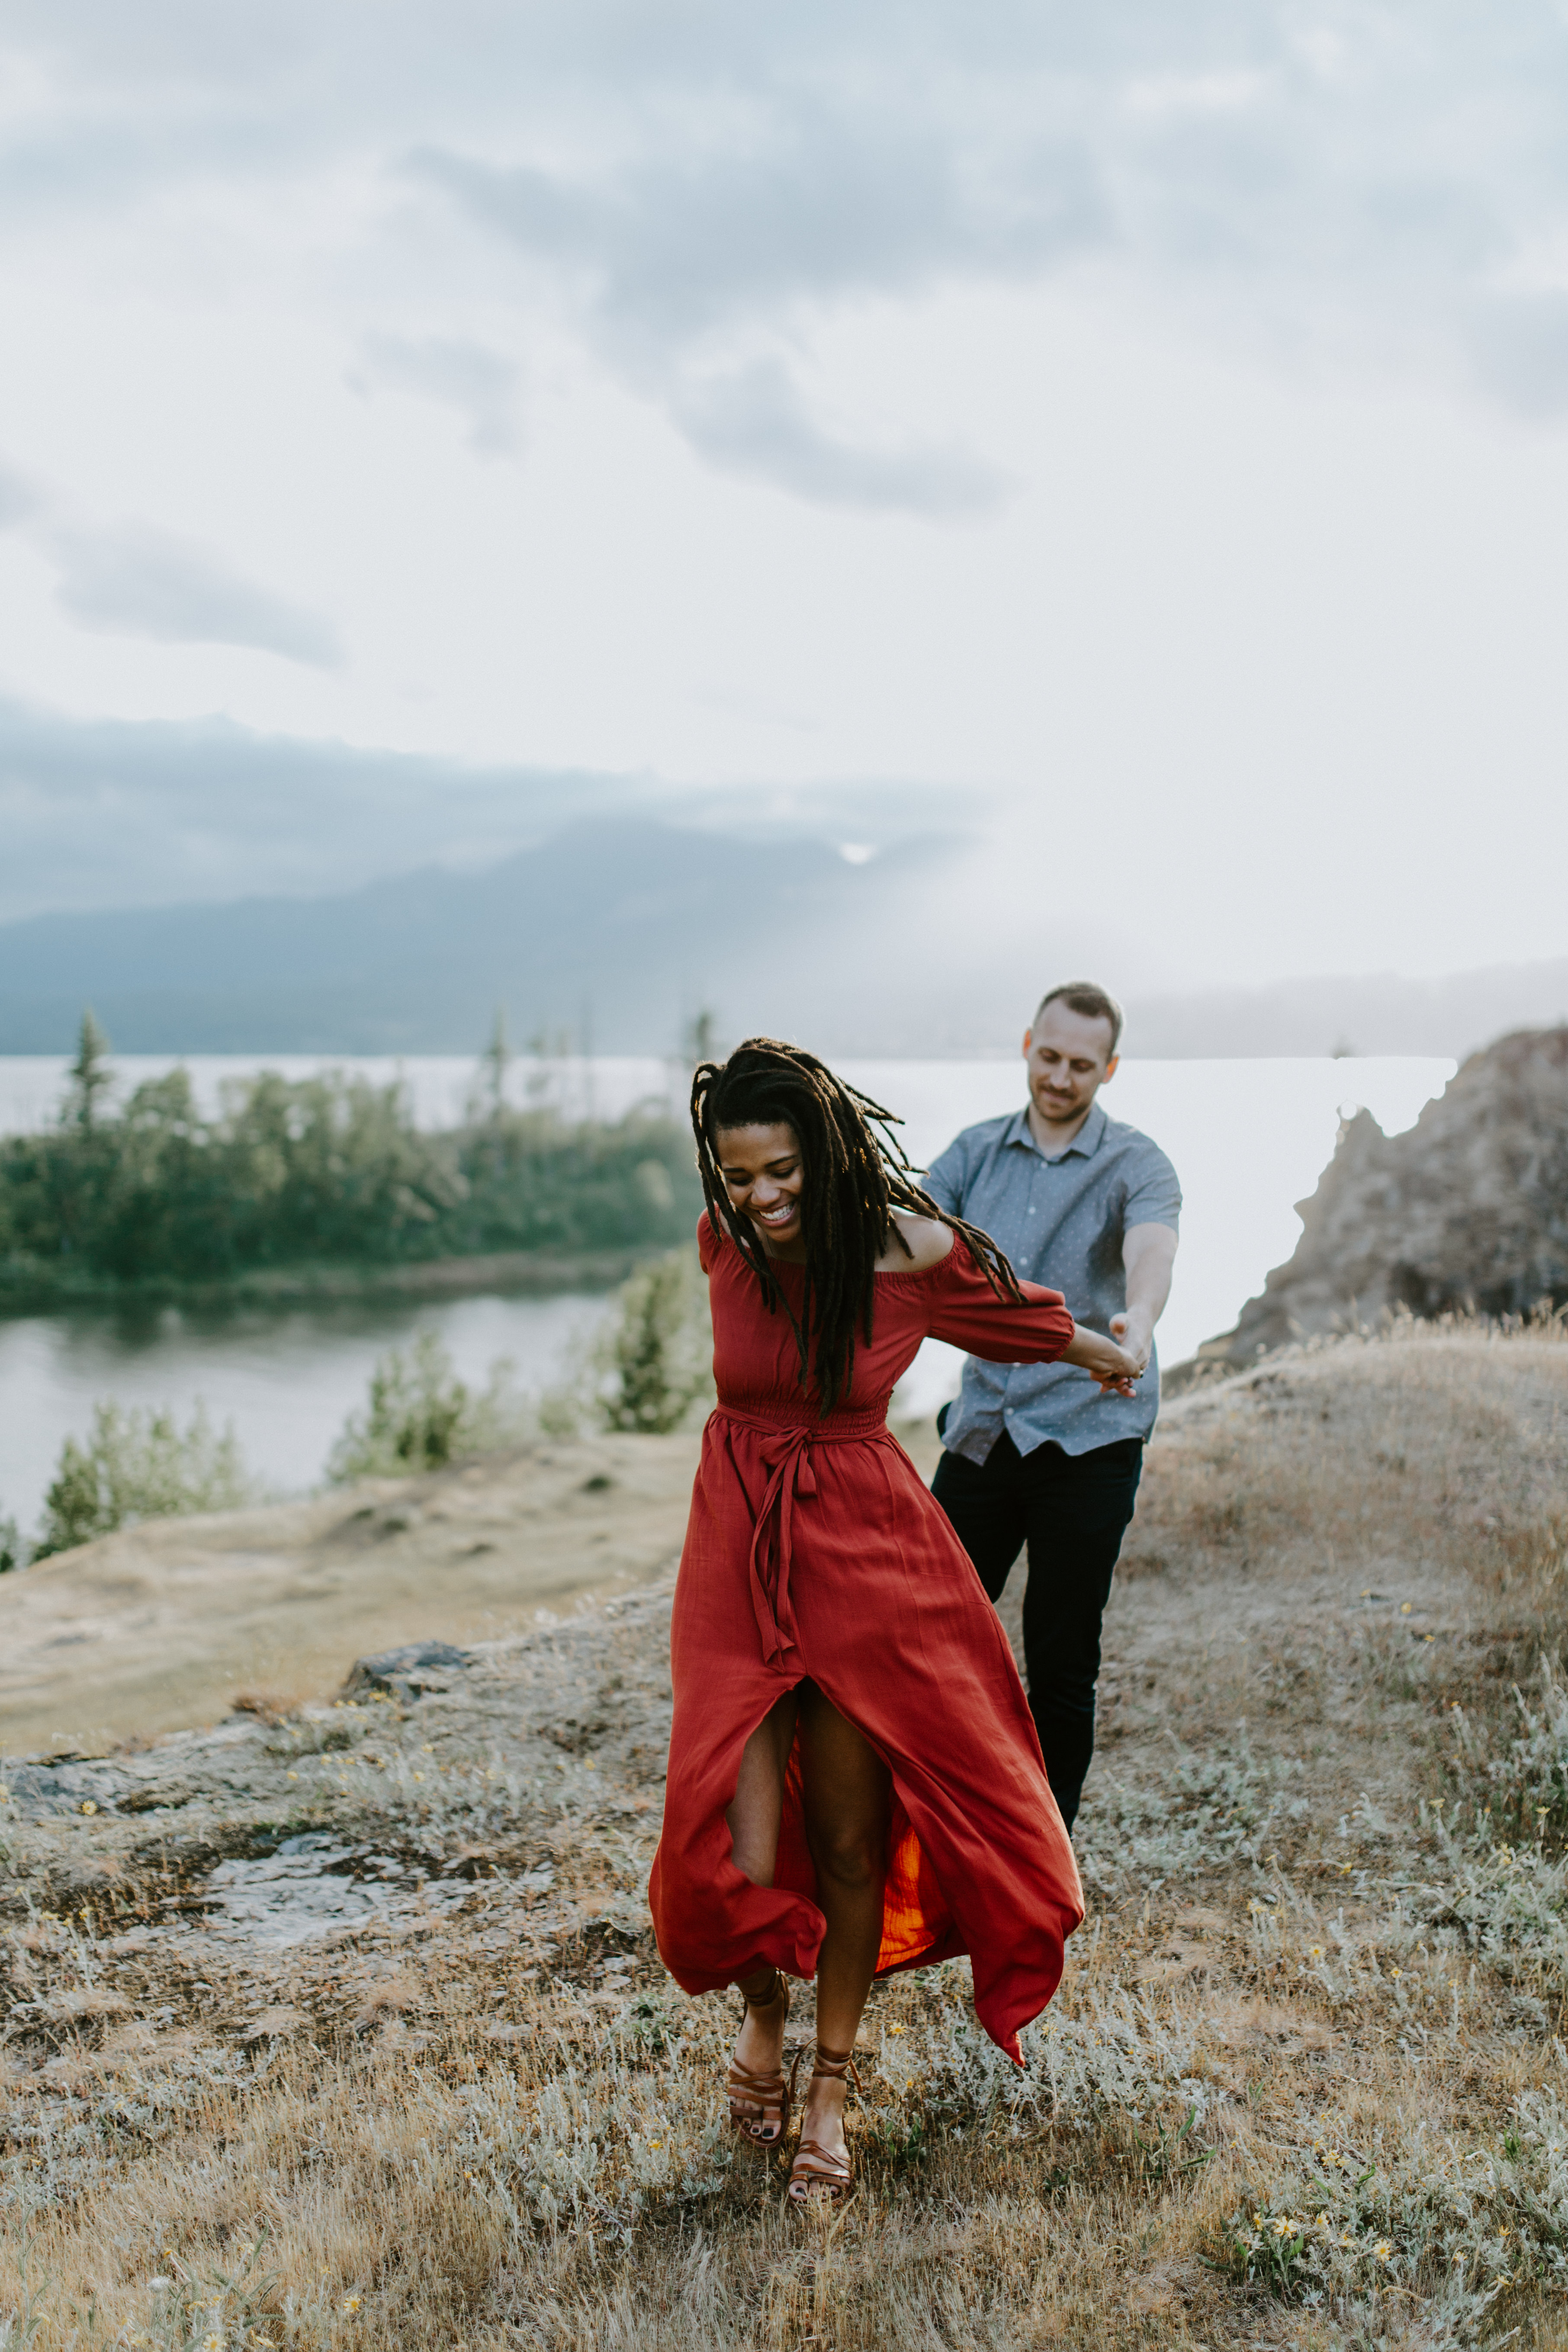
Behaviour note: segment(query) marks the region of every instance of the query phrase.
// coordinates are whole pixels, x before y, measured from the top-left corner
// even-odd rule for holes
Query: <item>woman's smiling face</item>
[[[730,1202],[737,1213],[750,1219],[770,1255],[803,1262],[805,1255],[802,1211],[804,1171],[798,1138],[787,1123],[723,1128],[717,1134],[717,1158]]]

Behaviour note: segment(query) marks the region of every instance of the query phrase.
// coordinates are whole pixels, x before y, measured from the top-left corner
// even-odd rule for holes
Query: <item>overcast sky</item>
[[[1416,973],[1561,951],[1568,824],[1568,29],[1556,5],[1102,0],[1095,9],[966,0],[614,5],[608,0],[13,0],[0,10],[0,811],[7,836],[0,911],[339,884],[425,858],[492,856],[579,811],[666,805],[720,823],[798,821],[866,846],[911,827],[966,830],[980,845],[955,884],[965,925],[986,897],[1089,945],[1131,987],[1388,966]]]

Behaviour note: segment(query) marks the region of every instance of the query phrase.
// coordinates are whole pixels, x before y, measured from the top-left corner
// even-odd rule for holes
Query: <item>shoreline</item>
[[[163,1278],[127,1281],[94,1277],[65,1281],[39,1267],[16,1274],[0,1268],[0,1321],[79,1309],[104,1310],[169,1306],[214,1309],[337,1304],[378,1298],[452,1297],[478,1293],[542,1294],[613,1289],[661,1249],[647,1246],[626,1250],[554,1254],[518,1251],[373,1265],[325,1264],[255,1269],[223,1279],[184,1282]]]

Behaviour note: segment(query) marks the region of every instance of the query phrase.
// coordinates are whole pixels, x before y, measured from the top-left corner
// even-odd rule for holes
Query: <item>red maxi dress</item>
[[[978,2018],[996,2044],[1020,2063],[1019,2031],[1044,2009],[1061,1978],[1065,1940],[1084,1916],[1078,1874],[1007,1638],[956,1535],[885,1421],[892,1388],[929,1334],[993,1361],[1051,1361],[1070,1343],[1075,1327],[1058,1295],[1026,1283],[1022,1307],[1000,1299],[960,1238],[936,1267],[877,1275],[872,1342],[857,1341],[851,1392],[821,1418],[800,1389],[797,1346],[786,1315],[768,1312],[755,1276],[704,1215],[698,1244],[710,1284],[718,1404],[707,1424],[676,1592],[672,1625],[673,1721],[664,1826],[648,1891],[660,1956],[688,1993],[708,1992],[773,1966],[803,1979],[815,1975],[825,1924],[803,1826],[798,1750],[790,1759],[774,1884],[755,1885],[735,1866],[727,1821],[744,1743],[782,1694],[809,1677],[884,1759],[892,1778],[892,1814],[879,1976],[969,1953]],[[805,1269],[782,1261],[773,1267],[798,1316]]]

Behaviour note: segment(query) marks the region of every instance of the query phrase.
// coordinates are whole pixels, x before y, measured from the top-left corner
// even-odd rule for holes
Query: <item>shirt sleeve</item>
[[[922,1188],[947,1213],[962,1215],[967,1156],[961,1137],[949,1145],[926,1172]]]
[[[705,1275],[710,1272],[718,1244],[709,1213],[705,1208],[697,1223],[697,1240],[700,1266]]]
[[[1178,1232],[1183,1198],[1174,1166],[1157,1147],[1152,1147],[1129,1190],[1123,1211],[1123,1230],[1141,1223],[1160,1223]]]
[[[961,1237],[955,1236],[951,1255],[932,1279],[932,1297],[928,1333],[985,1360],[1007,1363],[1037,1363],[1056,1360],[1072,1341],[1076,1327],[1060,1293],[1023,1282],[1024,1303],[1020,1306],[997,1295]]]

